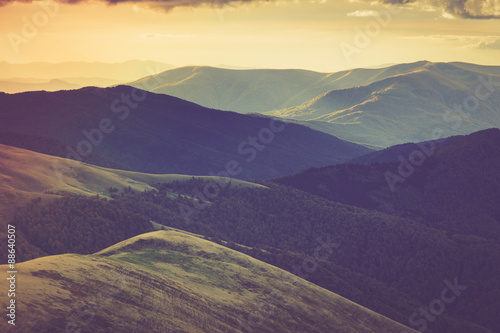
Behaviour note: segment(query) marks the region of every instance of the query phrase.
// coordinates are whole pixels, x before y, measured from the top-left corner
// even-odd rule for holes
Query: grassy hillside
[[[82,256],[72,254],[46,257],[19,264],[17,277],[20,282],[17,295],[17,311],[19,318],[16,327],[5,327],[5,332],[24,331],[50,332],[61,331],[70,327],[84,331],[145,332],[224,332],[232,331],[287,332],[295,331],[306,332],[416,332],[382,316],[288,273],[247,256],[199,238],[172,231],[158,231],[132,238],[93,255]],[[2,305],[7,297],[2,295]]]
[[[0,209],[2,225],[12,217],[18,207],[22,207],[31,200],[40,198],[44,201],[50,201],[64,194],[70,194],[88,196],[94,196],[99,195],[108,197],[116,191],[131,190],[140,192],[154,189],[153,185],[160,183],[166,183],[189,180],[191,176],[170,174],[166,175],[148,174],[105,168],[38,153],[31,151],[0,144]],[[230,182],[234,186],[261,186],[256,184],[234,179]],[[203,178],[210,180],[215,178],[208,176]]]

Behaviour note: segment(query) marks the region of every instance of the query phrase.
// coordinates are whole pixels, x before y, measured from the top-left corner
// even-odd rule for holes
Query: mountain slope
[[[287,332],[293,331],[308,332],[416,332],[367,309],[274,267],[205,240],[173,231],[159,231],[134,237],[93,255],[63,255],[46,257],[19,264],[17,278],[24,283],[17,289],[16,306],[19,317],[16,327],[7,327],[7,332],[36,330],[40,332],[62,331],[67,328],[98,331],[128,332],[132,329],[139,332],[221,332],[234,331]],[[7,297],[2,295],[2,305]]]
[[[73,146],[69,146],[61,141],[54,138],[44,136],[0,131],[0,144],[13,147],[24,149],[43,154],[65,158],[68,154],[68,148],[76,151],[77,147]],[[84,157],[82,155],[82,162],[98,166],[125,170],[126,168],[118,163],[93,153],[91,153]]]
[[[462,136],[455,136],[446,138],[415,143],[409,143],[401,144],[393,146],[357,157],[345,163],[347,164],[360,164],[383,163],[400,162],[400,156],[404,158],[404,156],[408,157],[412,153],[417,150],[421,150],[423,146],[424,147],[436,147],[446,142],[449,142],[461,137]]]
[[[278,70],[268,69],[236,70],[208,67],[197,67],[191,66],[173,69],[129,83],[129,85],[154,92],[178,97],[207,107],[244,113],[251,112],[262,112],[299,105],[333,89],[347,88],[367,84],[397,74],[408,72],[420,66],[425,62],[398,65],[387,68],[373,69],[356,69],[332,73],[321,73],[303,70]]]
[[[406,73],[398,74],[358,87],[332,90],[313,99],[299,106],[264,113],[268,115],[310,122],[310,127],[332,133],[339,137],[350,141],[374,144],[380,146],[389,146],[413,141],[417,142],[433,139],[433,131],[438,130],[443,137],[459,134],[467,134],[494,126],[500,127],[500,68],[485,67],[468,64],[440,63],[425,63]]]
[[[498,172],[500,165],[500,129],[489,129],[465,136],[453,137],[437,145],[432,142],[411,145],[412,149],[390,148],[377,154],[373,154],[374,162],[361,165],[344,165],[305,170],[295,175],[276,180],[277,183],[288,185],[331,200],[369,209],[375,209],[393,214],[412,217],[429,226],[445,230],[449,233],[472,234],[498,242],[500,235],[500,176]],[[381,163],[387,159],[398,161],[391,163]]]
[[[125,86],[110,88],[83,88],[75,91],[45,92],[32,92],[12,95],[0,94],[0,130],[51,137],[70,145],[79,148],[78,153],[73,151],[67,154],[78,160],[90,152],[114,161],[132,170],[151,173],[175,173],[199,175],[207,175],[211,172],[217,173],[231,169],[236,178],[266,178],[289,174],[307,167],[341,163],[370,151],[366,148],[296,124],[287,125],[265,119],[208,109],[170,96],[149,93]]]

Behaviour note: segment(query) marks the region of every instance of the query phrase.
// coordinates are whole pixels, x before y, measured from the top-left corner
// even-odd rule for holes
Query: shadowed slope
[[[80,147],[79,154],[85,156],[89,151],[132,170],[150,173],[174,173],[198,175],[207,175],[226,170],[229,162],[236,161],[242,169],[234,176],[241,179],[274,177],[293,173],[307,167],[341,163],[368,152],[369,149],[305,127],[293,124],[286,125],[282,123],[235,113],[208,109],[170,96],[148,93],[124,85],[113,88],[85,88],[73,91],[45,92],[35,92],[9,95],[0,93],[0,130],[51,137],[75,147]]]

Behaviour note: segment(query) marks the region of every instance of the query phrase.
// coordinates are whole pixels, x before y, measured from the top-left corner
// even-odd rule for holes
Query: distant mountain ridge
[[[392,66],[388,68],[370,69],[356,69],[334,73],[321,73],[307,70],[289,69],[263,69],[235,70],[202,66],[190,66],[173,69],[129,83],[129,85],[154,92],[178,97],[207,107],[244,113],[251,112],[261,112],[299,105],[333,89],[347,88],[367,84],[397,74],[406,73],[413,70],[422,64],[417,63]]]
[[[414,141],[423,141],[432,139],[434,130],[442,131],[442,137],[460,134],[467,134],[494,126],[500,127],[500,67],[484,67],[470,64],[452,63],[430,63],[426,62],[406,73],[394,75],[362,86],[329,91],[299,106],[264,113],[269,115],[309,122],[311,127],[331,133],[346,140],[382,146],[389,146]]]
[[[174,66],[159,62],[152,61],[132,60],[119,63],[89,62],[61,62],[57,63],[37,62],[20,64],[16,63],[0,62],[0,79],[21,78],[31,78],[51,80],[56,78],[79,77],[100,77],[117,80],[132,80],[139,77],[156,73],[174,67]],[[150,68],[152,72],[148,71]]]
[[[0,79],[0,91],[8,93],[14,93],[26,91],[37,91],[41,90],[50,91],[65,90],[81,88],[81,86],[77,84],[70,83],[63,80],[57,79],[53,79],[45,82],[33,83],[21,82],[14,80],[9,81]]]
[[[434,147],[434,149],[444,143],[447,143],[463,136],[454,136],[441,139],[421,142],[415,143],[408,143],[396,145],[385,149],[380,150],[357,157],[345,163],[348,164],[361,164],[380,163],[384,163],[399,162],[400,156],[405,157],[409,157],[413,152],[422,150],[422,147]]]
[[[0,79],[0,91],[7,93],[17,93],[31,91],[52,91],[78,89],[87,86],[105,87],[119,84],[121,80],[116,80],[97,77],[67,77],[69,78],[45,79],[22,78]]]
[[[62,62],[56,63],[38,62],[22,64],[4,62],[0,62],[0,92],[15,93],[30,91],[53,91],[75,89],[81,88],[85,86],[93,86],[104,87],[114,85],[161,72],[174,66],[159,62],[135,60],[132,60],[121,63],[85,62]]]

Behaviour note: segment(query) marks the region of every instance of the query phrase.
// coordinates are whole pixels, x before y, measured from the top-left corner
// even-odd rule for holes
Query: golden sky
[[[159,0],[152,2],[125,0],[117,4],[107,4],[118,0],[77,1],[73,4],[35,1],[30,3],[0,0],[0,61],[20,63],[33,62],[89,61],[120,62],[133,59],[156,60],[177,66],[192,65],[227,65],[249,68],[301,68],[327,72],[351,68],[422,60],[437,61],[461,61],[500,66],[500,0],[470,0],[460,1],[465,5],[459,8],[449,5],[454,0],[416,0],[402,7],[398,7],[375,1],[355,0],[284,0],[278,1],[186,0]]]

